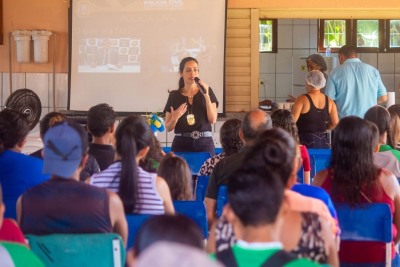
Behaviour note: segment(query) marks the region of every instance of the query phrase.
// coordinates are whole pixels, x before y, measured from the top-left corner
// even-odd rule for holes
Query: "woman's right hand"
[[[171,116],[172,120],[177,121],[178,121],[179,118],[186,113],[187,109],[187,103],[182,103],[175,111],[172,106],[170,108],[171,112]]]

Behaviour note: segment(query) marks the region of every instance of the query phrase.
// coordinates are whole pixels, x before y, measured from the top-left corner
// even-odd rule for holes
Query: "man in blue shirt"
[[[356,49],[352,46],[348,45],[344,45],[340,49],[338,54],[340,65],[331,72],[328,78],[326,88],[325,94],[331,98],[336,102],[337,107],[340,118],[351,115],[355,115],[362,118],[367,110],[374,105],[387,101],[387,94],[385,86],[383,84],[378,70],[370,65],[362,62],[357,57]]]

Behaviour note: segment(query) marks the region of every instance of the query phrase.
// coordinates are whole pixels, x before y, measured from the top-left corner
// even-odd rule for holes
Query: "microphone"
[[[203,94],[206,94],[206,89],[199,83],[200,79],[197,77],[195,77],[194,80],[196,84],[200,89]]]

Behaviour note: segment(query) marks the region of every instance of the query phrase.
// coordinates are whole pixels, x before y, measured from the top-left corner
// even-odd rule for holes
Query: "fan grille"
[[[5,104],[6,108],[11,108],[9,109],[17,110],[25,114],[29,122],[31,130],[36,126],[40,118],[42,110],[41,102],[39,98],[36,93],[29,89],[19,89],[13,92],[7,99]]]

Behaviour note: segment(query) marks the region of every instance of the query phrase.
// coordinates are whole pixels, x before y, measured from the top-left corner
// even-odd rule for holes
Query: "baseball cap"
[[[71,177],[78,167],[82,159],[83,152],[82,154],[83,147],[82,138],[78,130],[71,126],[68,120],[49,129],[44,136],[44,156],[43,173],[67,178]]]

